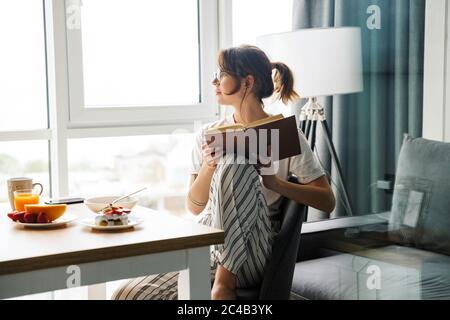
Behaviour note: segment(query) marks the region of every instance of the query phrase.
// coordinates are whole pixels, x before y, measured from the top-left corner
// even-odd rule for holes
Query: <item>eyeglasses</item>
[[[227,73],[224,71],[222,71],[219,67],[215,73],[214,71],[213,82],[220,82]]]

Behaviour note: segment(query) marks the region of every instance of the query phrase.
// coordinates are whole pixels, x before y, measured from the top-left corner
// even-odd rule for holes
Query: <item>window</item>
[[[0,142],[0,181],[4,182],[5,181],[12,177],[24,176],[32,178],[34,182],[38,182],[42,184],[44,189],[43,196],[47,196],[50,194],[49,171],[48,148],[48,141],[11,141],[9,142]],[[8,202],[8,193],[6,181],[5,183],[0,184],[0,202]]]
[[[199,102],[199,78],[200,72],[199,59],[198,11],[196,0],[174,0],[153,2],[146,0],[133,0],[132,5],[126,5],[124,0],[92,0],[84,2],[81,8],[82,24],[82,37],[85,105],[89,107],[102,107],[195,104]],[[179,49],[183,48],[181,55]]]
[[[2,47],[0,51],[0,114],[0,131],[6,131],[29,130],[47,128],[47,109],[44,28],[43,8],[42,2],[33,0],[11,0],[0,2],[0,24]]]
[[[0,51],[0,174],[0,202],[8,202],[7,180],[12,177],[25,176],[32,178],[34,182],[40,182],[44,187],[44,196],[50,195],[49,155],[48,140],[51,136],[48,129],[47,110],[47,87],[46,76],[44,12],[42,2],[31,0],[10,0],[0,2],[0,24],[2,47]]]
[[[256,45],[256,37],[262,35],[290,31],[292,30],[292,16],[293,0],[287,0],[277,1],[271,0],[234,0],[232,6],[233,28],[233,45],[236,46],[243,44],[247,44]]]
[[[83,2],[72,0],[66,0],[68,54],[69,60],[70,120],[72,126],[78,126],[98,124],[113,126],[129,123],[134,124],[165,123],[169,121],[186,123],[199,118],[212,120],[217,114],[218,110],[210,83],[215,64],[216,42],[212,41],[217,35],[216,1],[178,0],[159,1],[137,0],[130,1],[120,0],[92,0]]]
[[[193,134],[174,134],[166,135],[80,139],[69,140],[69,190],[71,195],[77,195],[86,197],[104,195],[119,195],[128,193],[145,186],[147,190],[137,195],[140,205],[181,216],[186,215],[185,202],[185,197],[187,193],[188,169],[194,138]]]

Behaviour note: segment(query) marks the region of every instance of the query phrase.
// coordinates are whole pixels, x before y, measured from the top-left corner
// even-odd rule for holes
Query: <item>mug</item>
[[[12,178],[7,181],[9,199],[12,210],[16,210],[14,203],[14,191],[19,190],[29,189],[33,189],[36,185],[40,186],[40,190],[39,195],[41,195],[43,191],[43,187],[42,184],[38,183],[33,183],[32,179],[31,178],[21,177],[15,177],[17,178]]]

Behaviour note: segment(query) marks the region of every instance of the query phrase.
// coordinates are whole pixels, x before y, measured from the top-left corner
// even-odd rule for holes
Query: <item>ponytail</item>
[[[279,98],[285,105],[290,101],[294,101],[300,97],[294,90],[294,78],[290,69],[283,63],[279,62],[271,63],[266,54],[258,47],[247,45],[241,45],[243,46],[226,49],[219,52],[218,59],[219,68],[236,80],[235,88],[227,95],[233,95],[241,89],[241,80],[251,74],[255,80],[252,92],[259,101],[263,103],[262,99],[270,97],[277,93]],[[273,76],[273,69],[277,70]]]
[[[300,97],[294,89],[294,78],[292,72],[286,64],[279,62],[275,62],[271,63],[272,69],[276,69],[273,81],[274,81],[274,93],[278,94],[281,101],[286,104],[290,101],[298,100]]]

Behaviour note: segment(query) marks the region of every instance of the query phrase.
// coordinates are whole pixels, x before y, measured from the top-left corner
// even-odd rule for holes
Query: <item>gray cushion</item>
[[[295,270],[292,291],[296,294],[307,299],[320,300],[388,300],[399,299],[404,300],[427,299],[450,299],[450,257],[426,251],[400,246],[388,246],[382,248],[371,250],[363,255],[344,254],[297,263]],[[379,283],[374,282],[374,267],[379,273]]]
[[[401,244],[448,254],[450,253],[450,143],[437,142],[420,138],[414,139],[406,135],[399,157],[391,213],[390,226],[392,239]]]

